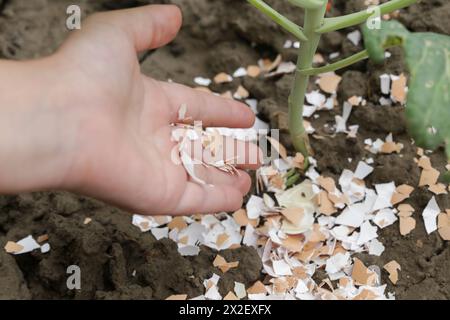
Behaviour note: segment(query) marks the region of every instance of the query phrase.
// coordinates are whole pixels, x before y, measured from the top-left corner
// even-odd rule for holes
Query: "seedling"
[[[306,91],[310,76],[342,69],[369,57],[380,63],[384,58],[384,50],[393,46],[401,45],[406,50],[406,57],[411,73],[411,78],[408,96],[408,103],[407,114],[410,119],[410,126],[417,143],[426,147],[434,148],[443,141],[450,143],[450,126],[446,123],[450,117],[448,85],[450,74],[450,37],[431,33],[409,33],[399,22],[381,22],[381,15],[387,14],[417,2],[419,0],[393,0],[378,6],[371,7],[364,11],[334,18],[324,18],[329,4],[327,0],[286,0],[305,11],[303,28],[279,13],[261,0],[247,0],[251,4],[287,31],[294,35],[300,42],[297,66],[293,87],[289,100],[289,129],[295,149],[300,152],[307,158],[311,151],[307,134],[303,125],[303,107]],[[365,23],[363,32],[368,49],[335,63],[318,68],[313,68],[313,58],[316,52],[322,34]],[[450,159],[450,147],[446,153]],[[434,128],[438,132],[430,133]]]

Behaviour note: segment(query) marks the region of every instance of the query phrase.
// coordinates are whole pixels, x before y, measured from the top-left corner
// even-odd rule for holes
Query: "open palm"
[[[175,164],[171,159],[171,152],[175,144],[171,139],[171,123],[177,122],[178,110],[182,104],[187,104],[187,116],[202,121],[205,126],[250,127],[255,117],[248,107],[240,103],[188,88],[182,85],[159,82],[142,74],[136,53],[165,45],[175,37],[181,25],[181,13],[176,6],[148,6],[140,8],[98,14],[86,20],[81,30],[73,33],[54,57],[71,66],[70,71],[65,73],[64,78],[69,85],[72,108],[77,124],[76,145],[77,153],[74,157],[67,178],[69,189],[98,198],[141,214],[188,214],[235,210],[241,206],[243,196],[249,191],[250,181],[248,174],[240,170],[240,175],[229,175],[213,168],[197,167],[198,175],[209,184],[200,185],[190,180],[183,166]],[[252,168],[244,163],[239,169]],[[251,145],[246,148],[257,148]]]

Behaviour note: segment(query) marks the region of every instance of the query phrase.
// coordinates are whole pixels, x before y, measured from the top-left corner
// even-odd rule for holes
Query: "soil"
[[[45,255],[38,252],[13,257],[0,249],[0,299],[163,299],[172,294],[187,293],[190,298],[204,293],[203,280],[220,271],[211,265],[216,252],[204,247],[197,257],[183,257],[178,254],[176,244],[168,240],[156,241],[150,233],[142,233],[130,223],[130,214],[91,199],[63,192],[48,192],[0,197],[0,247],[8,240],[49,233],[52,250]],[[282,52],[284,60],[295,60],[295,49],[283,49],[283,42],[290,37],[246,4],[244,0],[175,0],[171,1],[105,0],[92,1],[82,0],[0,0],[0,58],[21,60],[38,57],[52,53],[69,33],[65,28],[65,10],[69,4],[79,4],[86,15],[96,11],[122,8],[156,2],[176,3],[184,12],[184,28],[172,44],[143,57],[142,68],[144,73],[163,80],[169,79],[192,86],[194,76],[213,77],[218,71],[231,73],[238,67],[253,64],[262,56],[272,58]],[[311,139],[320,172],[324,175],[337,178],[344,168],[353,170],[360,159],[373,157],[375,170],[366,181],[371,184],[395,181],[396,185],[404,183],[417,186],[420,173],[414,161],[416,150],[407,131],[403,106],[382,107],[376,104],[379,98],[379,75],[383,73],[398,74],[405,71],[400,50],[392,50],[392,56],[381,68],[366,61],[338,72],[343,77],[338,94],[340,102],[354,95],[366,97],[368,105],[354,108],[348,124],[360,124],[357,139],[348,139],[343,135],[330,136],[323,124],[334,124],[334,116],[343,113],[340,108],[318,113],[320,117],[311,121],[318,134],[327,139]],[[424,188],[417,188],[408,201],[415,209],[416,229],[407,236],[400,236],[397,225],[382,229],[379,239],[387,247],[381,257],[360,255],[364,262],[381,266],[394,259],[401,265],[400,281],[393,287],[383,272],[383,282],[389,284],[388,291],[393,291],[398,299],[450,299],[450,247],[435,232],[427,236],[420,214],[432,195]],[[238,79],[226,86],[211,88],[223,92],[242,83],[259,102],[259,116],[282,130],[283,144],[290,145],[284,122],[292,75],[286,75],[276,79]],[[412,31],[432,31],[450,35],[450,2],[446,0],[425,0],[402,12],[400,19]],[[221,252],[227,261],[240,261],[239,267],[226,273],[219,282],[221,294],[226,294],[233,286],[234,281],[242,282],[247,286],[264,277],[261,271],[261,261],[254,249],[243,247]],[[383,138],[392,132],[395,140],[405,145],[400,155],[372,155],[363,148],[365,138]],[[343,32],[335,32],[324,37],[319,50],[325,55],[338,51],[347,56],[361,49],[351,44]],[[69,291],[66,286],[66,268],[71,265],[79,265],[82,271],[82,290]],[[331,15],[345,14],[364,7],[364,0],[335,0]],[[272,0],[268,2],[292,19],[302,22],[301,11],[293,9],[286,1]],[[442,171],[447,162],[442,147],[431,154],[432,165]],[[450,196],[436,196],[441,208],[450,208]],[[89,225],[82,224],[86,217],[93,218]],[[309,89],[317,89],[312,78]]]

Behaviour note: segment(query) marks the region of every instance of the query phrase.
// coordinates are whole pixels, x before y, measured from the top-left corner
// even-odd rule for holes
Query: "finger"
[[[248,173],[242,170],[239,170],[234,174],[227,173],[213,167],[207,167],[198,165],[195,170],[196,172],[196,176],[210,185],[219,186],[223,185],[227,186],[231,186],[238,189],[242,195],[246,195],[251,187],[251,179]]]
[[[255,116],[252,110],[245,104],[226,98],[220,97],[184,86],[179,84],[160,82],[161,87],[169,101],[171,109],[171,122],[178,122],[178,113],[182,105],[185,104],[187,108],[186,110],[185,119],[189,118],[195,121],[202,121],[203,127],[219,127],[242,128],[248,128],[253,126],[255,120]]]
[[[189,214],[206,213],[214,213],[224,211],[230,212],[238,210],[242,206],[243,200],[242,193],[237,189],[231,186],[223,185],[213,186],[201,185],[189,181],[182,196],[175,209],[170,212],[174,214],[181,214],[185,215]]]
[[[151,5],[130,9],[120,10],[102,13],[98,14],[93,17],[94,21],[102,22],[116,26],[129,35],[133,42],[137,52],[160,47],[165,45],[175,38],[182,24],[182,15],[180,9],[174,5]]]

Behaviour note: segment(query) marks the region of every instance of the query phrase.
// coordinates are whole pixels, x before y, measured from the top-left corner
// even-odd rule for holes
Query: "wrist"
[[[0,167],[0,193],[15,193],[47,189],[55,189],[63,186],[65,177],[71,166],[71,156],[75,139],[73,130],[71,130],[70,113],[64,92],[60,90],[61,83],[64,76],[58,73],[58,59],[51,57],[40,60],[25,62],[0,61]]]

